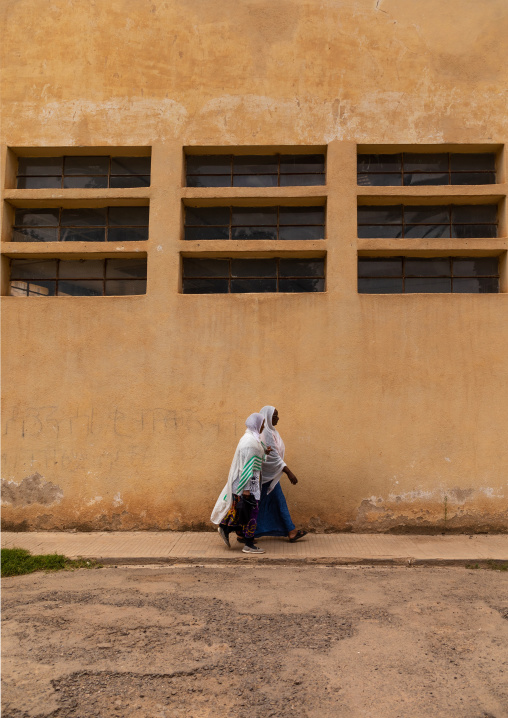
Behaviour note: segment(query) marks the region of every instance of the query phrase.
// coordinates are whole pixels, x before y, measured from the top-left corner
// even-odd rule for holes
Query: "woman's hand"
[[[268,456],[272,451],[273,450],[271,446],[267,446],[265,449],[265,452]]]
[[[299,482],[297,478],[290,469],[286,466],[285,468],[284,466],[283,472],[287,475],[289,480],[290,480],[291,484],[295,485]]]

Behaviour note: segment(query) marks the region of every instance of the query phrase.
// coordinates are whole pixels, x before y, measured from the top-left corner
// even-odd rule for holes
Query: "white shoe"
[[[225,544],[228,549],[232,548],[230,547],[229,537],[224,530],[222,526],[219,525],[218,530],[218,532]]]
[[[264,554],[265,550],[256,545],[252,547],[245,545],[242,550],[243,553],[256,554]]]

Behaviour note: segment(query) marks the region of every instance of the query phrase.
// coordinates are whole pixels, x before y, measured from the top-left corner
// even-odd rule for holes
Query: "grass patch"
[[[102,566],[95,561],[82,559],[73,560],[59,554],[33,555],[27,550],[19,548],[14,548],[10,549],[1,549],[1,577],[7,577],[28,574],[37,571],[46,571],[69,570],[79,568],[99,568]]]
[[[474,570],[477,569],[488,569],[500,571],[508,571],[508,563],[504,564],[493,560],[489,560],[481,564],[477,563],[473,564],[466,564],[466,568]]]

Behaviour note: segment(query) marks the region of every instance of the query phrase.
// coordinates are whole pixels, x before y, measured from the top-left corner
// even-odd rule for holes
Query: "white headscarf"
[[[275,407],[267,405],[260,410],[260,414],[265,420],[265,427],[261,435],[261,439],[265,446],[272,446],[272,451],[267,457],[263,465],[262,482],[266,483],[270,482],[269,494],[280,480],[282,472],[286,465],[284,461],[285,447],[284,443],[279,433],[272,424],[272,420]]]
[[[257,441],[261,441],[260,431],[262,424],[265,419],[264,415],[260,413],[253,413],[247,418],[245,423],[248,431],[250,431],[257,440]]]

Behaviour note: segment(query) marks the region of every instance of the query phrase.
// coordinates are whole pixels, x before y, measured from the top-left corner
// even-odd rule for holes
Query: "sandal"
[[[289,542],[293,543],[307,535],[307,532],[303,530],[299,529],[296,534],[293,538],[289,538]]]

